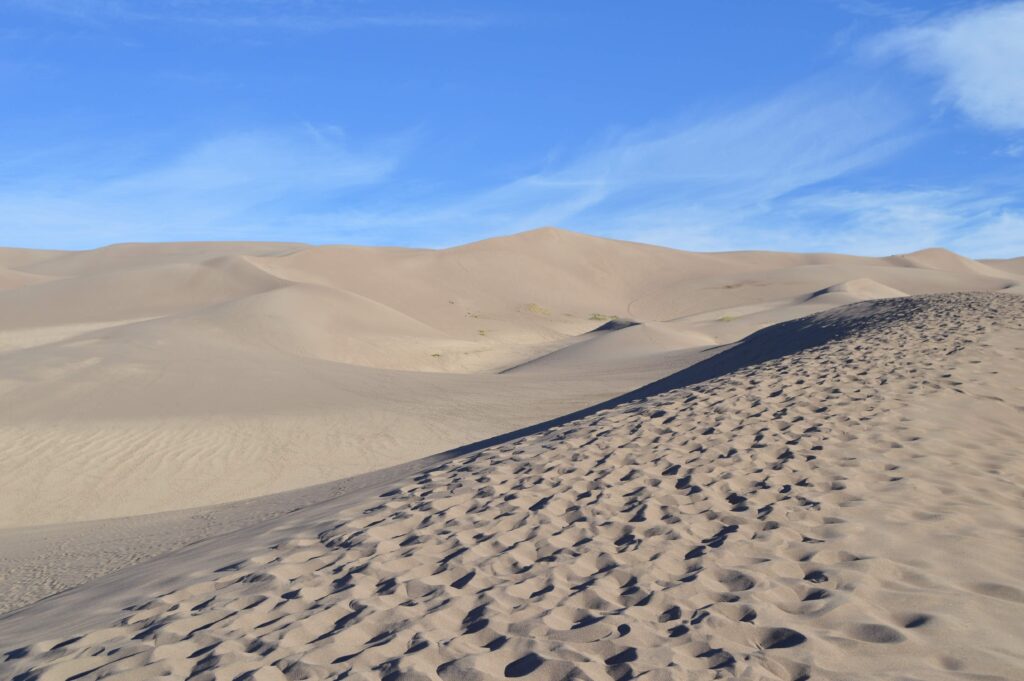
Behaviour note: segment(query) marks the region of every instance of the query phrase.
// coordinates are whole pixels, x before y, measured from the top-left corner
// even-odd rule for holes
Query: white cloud
[[[936,19],[926,23],[893,31],[881,36],[872,46],[879,54],[905,56],[913,67],[941,77],[941,98],[952,102],[980,124],[999,129],[1024,129],[1024,2],[1011,2],[1006,4],[989,5]]]
[[[441,245],[548,224],[613,234],[636,233],[641,229],[665,231],[671,223],[678,234],[681,222],[691,225],[695,234],[705,216],[740,215],[796,189],[826,181],[881,160],[907,144],[911,139],[901,131],[905,116],[899,103],[880,91],[848,88],[816,81],[749,108],[660,128],[636,131],[606,140],[604,144],[558,165],[486,190],[426,205],[349,209],[314,218],[322,234],[394,230],[403,232],[406,241],[415,240]],[[703,237],[699,243],[712,244],[712,239]]]
[[[894,191],[860,191],[822,188],[779,197],[765,202],[736,205],[677,203],[654,205],[645,210],[618,215],[602,222],[614,236],[690,250],[767,250],[809,252],[835,252],[881,256],[941,245],[971,257],[1005,257],[1024,254],[1024,230],[1019,230],[1019,220],[1024,211],[1012,197],[992,195],[983,190],[937,188]]]
[[[1024,255],[1024,233],[1020,202],[1011,197],[994,194],[979,188],[965,189],[934,188],[925,190],[875,191],[825,190],[779,200],[760,215],[748,216],[746,224],[772,224],[773,228],[762,234],[750,233],[747,241],[760,241],[759,246],[778,250],[821,251],[827,250],[867,255],[884,255],[909,252],[933,246],[945,247],[970,257],[1004,257]],[[731,231],[733,235],[743,236],[743,227]]]
[[[1004,148],[997,151],[997,155],[1007,156],[1013,158],[1017,158],[1024,157],[1024,143],[1011,143]]]
[[[871,91],[844,93],[814,84],[746,109],[714,117],[662,135],[636,134],[596,153],[583,157],[568,167],[546,176],[552,182],[602,182],[619,191],[642,185],[675,184],[724,188],[759,197],[778,195],[807,184],[822,181],[870,163],[890,153],[898,141],[891,136],[903,118],[895,103],[880,93]]]
[[[308,127],[301,131],[289,133],[263,131],[229,135],[202,143],[163,166],[114,181],[100,188],[99,192],[114,195],[134,195],[180,193],[220,194],[230,192],[263,197],[270,199],[295,191],[318,191],[363,184],[380,178],[391,169],[392,162],[389,158],[356,155],[346,147],[343,135],[337,130]]]
[[[6,185],[0,191],[0,236],[5,243],[64,243],[70,246],[128,239],[244,238],[272,223],[297,202],[330,199],[353,188],[381,182],[394,169],[401,143],[383,143],[377,152],[359,153],[349,148],[339,130],[308,127],[298,131],[257,132],[229,135],[204,142],[159,165],[96,180],[81,176],[56,180],[49,174]]]
[[[1011,258],[1024,256],[1024,208],[1017,211],[1009,210],[1001,210],[992,218],[951,238],[948,242],[949,247],[956,251],[978,258]]]
[[[792,199],[776,209],[794,225],[791,239],[810,245],[828,243],[837,250],[873,255],[884,255],[912,251],[931,246],[948,245],[955,240],[961,246],[970,246],[969,235],[993,215],[1008,200],[965,190],[931,189],[895,191],[825,191]]]
[[[861,191],[834,188],[839,179],[887,158],[909,142],[900,106],[879,91],[862,91],[814,82],[757,105],[705,119],[624,134],[548,168],[482,191],[440,193],[428,199],[403,195],[400,182],[388,183],[404,147],[400,141],[378,146],[377,153],[354,152],[337,130],[322,129],[230,135],[199,144],[164,163],[99,181],[43,178],[0,189],[0,242],[57,244],[69,247],[136,239],[240,238],[443,246],[547,224],[695,250],[761,249],[844,252],[883,255],[941,244],[975,257],[1021,254],[1021,202],[976,188]],[[33,229],[47,236],[32,239]]]

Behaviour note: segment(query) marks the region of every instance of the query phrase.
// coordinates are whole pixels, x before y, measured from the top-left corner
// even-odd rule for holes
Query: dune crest
[[[843,300],[847,302],[853,302],[857,300],[868,300],[901,297],[908,295],[897,289],[867,278],[860,278],[842,282],[815,292],[807,300],[811,300],[829,298]]]
[[[893,258],[774,253],[694,253],[546,228],[440,250],[261,243],[120,244],[82,252],[0,249],[0,447],[4,452],[9,489],[0,498],[0,528],[115,518],[234,502],[379,470],[565,414],[648,384],[764,327],[862,299],[961,290],[1014,290],[1024,279],[1022,274],[935,250]]]

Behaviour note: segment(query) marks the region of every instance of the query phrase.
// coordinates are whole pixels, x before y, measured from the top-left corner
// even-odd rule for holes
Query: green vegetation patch
[[[550,316],[552,311],[538,304],[534,303],[528,303],[525,307],[526,311],[532,314],[543,316]]]

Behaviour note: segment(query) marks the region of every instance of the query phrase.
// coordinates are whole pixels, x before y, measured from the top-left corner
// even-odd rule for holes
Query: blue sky
[[[546,225],[694,250],[762,249],[887,254],[940,245],[977,258],[1024,254],[1024,2],[884,2],[853,0],[603,2],[599,1],[501,2],[346,0],[7,0],[0,5],[0,245],[83,248],[124,241],[245,239],[440,247]]]

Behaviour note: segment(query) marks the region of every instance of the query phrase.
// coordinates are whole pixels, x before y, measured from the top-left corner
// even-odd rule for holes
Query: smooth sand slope
[[[83,252],[0,249],[0,454],[5,484],[0,500],[0,529],[128,517],[238,501],[376,471],[557,416],[634,389],[702,358],[704,351],[768,325],[857,300],[954,290],[998,290],[1018,285],[1024,277],[1015,261],[979,263],[938,249],[888,258],[768,253],[697,254],[546,229],[441,250],[247,243],[125,244]],[[595,330],[614,316],[639,324]],[[3,549],[11,532],[0,532],[0,557]]]
[[[715,679],[1017,679],[1024,673],[1024,549],[1024,462],[1019,455],[1024,429],[1024,297],[1008,294],[948,294],[894,298],[851,305],[771,327],[646,389],[539,432],[424,466],[398,482],[357,491],[124,570],[0,619],[0,677],[15,679],[113,678],[278,679]]]

